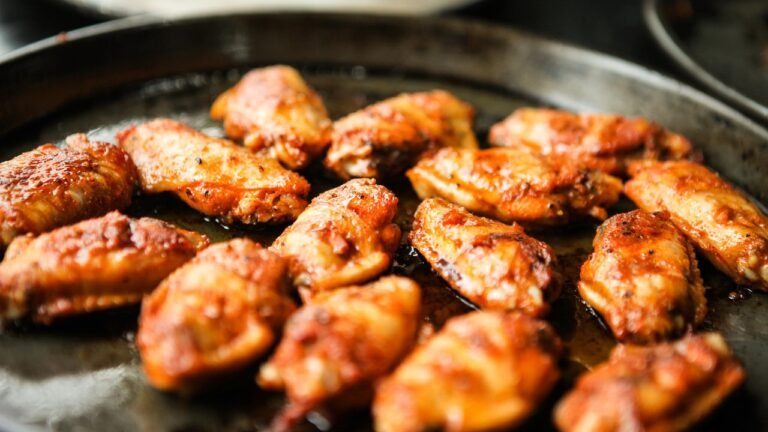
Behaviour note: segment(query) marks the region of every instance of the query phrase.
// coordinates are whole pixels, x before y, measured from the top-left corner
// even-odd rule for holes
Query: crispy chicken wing
[[[207,238],[200,234],[176,228],[159,220],[148,218],[132,219],[117,212],[112,212],[102,217],[59,228],[36,237],[29,234],[12,242],[0,267],[0,318],[8,320],[29,317],[34,321],[48,323],[57,317],[83,313],[139,302],[144,295],[154,289],[162,279],[195,255],[197,251],[208,244]]]
[[[511,148],[497,148],[482,150],[446,148],[423,158],[407,174],[417,194],[423,199],[438,196],[465,207],[470,211],[495,218],[505,222],[518,222],[529,227],[538,227],[564,224],[573,219],[589,216],[604,219],[607,215],[605,208],[616,203],[621,192],[621,180],[599,171],[589,171],[565,160],[553,165],[542,157],[523,150]]]
[[[671,221],[695,244],[714,265],[738,283],[748,285],[768,291],[768,217],[748,198],[706,167],[686,161],[637,163],[630,166],[630,174],[635,177],[626,184],[625,192],[639,207],[648,211],[665,211],[669,213]]]
[[[84,133],[67,137],[66,146],[62,147],[46,144],[0,164],[0,247],[5,247],[18,235],[27,233],[38,234],[88,218],[102,215],[112,210],[123,209],[129,205],[137,180],[136,169],[127,154],[119,147],[106,143],[90,141]]]
[[[365,404],[370,400],[372,382],[391,370],[414,344],[420,319],[420,287],[414,282],[404,277],[388,276],[367,285],[348,287],[318,294],[290,318],[286,326],[284,335],[273,357],[261,368],[258,379],[260,386],[269,389],[286,389],[290,403],[274,423],[275,430],[284,430],[308,412],[322,404],[330,404],[339,409]]]
[[[604,222],[598,231],[593,243],[594,251],[581,268],[581,278],[578,284],[580,294],[604,319],[619,341],[638,343],[651,343],[677,336],[699,324],[706,315],[706,302],[703,285],[693,247],[669,220],[667,214],[653,214],[640,210],[614,216]]]
[[[192,391],[211,379],[242,368],[263,354],[271,347],[287,318],[296,308],[288,294],[287,265],[282,258],[248,239],[236,239],[211,246],[169,276],[143,303],[137,341],[146,375],[152,385],[163,390]]]
[[[303,295],[351,284],[364,282],[375,277],[387,269],[400,240],[400,229],[392,222],[396,214],[398,200],[392,192],[372,179],[356,179],[318,195],[297,220],[276,239],[271,248],[289,260],[290,273],[295,285],[301,289]]]
[[[705,416],[743,382],[745,375],[743,369],[737,360],[733,358],[723,338],[715,332],[686,337],[676,342],[646,347],[619,345],[612,352],[609,360],[579,378],[575,388],[562,399],[555,410],[555,422],[561,431],[579,432],[645,431],[664,432],[683,431]]]
[[[331,142],[331,122],[321,99],[304,81],[298,72],[290,66],[278,65],[253,70],[243,76],[239,83],[219,96],[211,107],[211,117],[216,120],[224,120],[224,127],[228,136],[235,139],[243,139],[246,147],[277,159],[290,169],[300,169],[305,167],[316,157],[322,153]]]
[[[623,175],[626,170],[626,164],[629,160],[644,159],[660,160],[665,159],[681,159],[691,156],[693,148],[690,142],[683,136],[667,131],[658,125],[641,118],[630,119],[616,115],[606,114],[579,114],[549,109],[522,108],[515,111],[503,121],[494,125],[490,130],[489,139],[492,145],[527,149],[550,158],[562,157],[576,161],[591,169],[597,169],[615,175]]]
[[[326,166],[344,179],[355,177],[387,178],[400,174],[415,163],[420,156],[427,151],[442,147],[478,148],[472,129],[474,109],[446,91],[436,90],[429,92],[404,94],[376,103],[336,121],[333,126],[333,139],[325,161]]]
[[[303,177],[284,168],[274,159],[255,155],[250,151],[229,141],[208,136],[174,120],[158,119],[135,127],[129,127],[118,134],[118,142],[128,152],[138,168],[142,191],[149,193],[173,192],[193,208],[207,215],[219,217],[227,223],[237,221],[248,224],[267,222],[284,222],[294,220],[306,205],[305,199],[311,186]]]
[[[518,224],[509,225],[473,215],[462,208],[439,198],[432,198],[422,202],[415,213],[413,227],[409,237],[410,242],[451,286],[465,297],[482,308],[498,310],[520,310],[535,316],[543,315],[548,311],[550,302],[559,294],[559,277],[555,270],[556,258],[553,250],[546,244],[528,236]]]
[[[419,432],[429,430],[444,430],[449,432],[503,430],[513,427],[530,415],[549,392],[558,379],[557,359],[561,350],[561,343],[548,323],[518,313],[478,311],[450,319],[443,329],[408,356],[390,377],[385,378],[377,388],[373,408],[376,432]]]

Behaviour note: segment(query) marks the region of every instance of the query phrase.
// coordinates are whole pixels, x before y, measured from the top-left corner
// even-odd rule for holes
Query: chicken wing
[[[298,71],[288,66],[278,65],[253,70],[246,74],[237,85],[220,95],[212,105],[210,113],[214,120],[224,120],[224,127],[228,136],[234,139],[243,139],[245,146],[253,150],[275,158],[291,169],[300,169],[305,167],[325,150],[331,141],[331,122],[321,99],[304,81]]]
[[[616,115],[606,114],[579,114],[548,109],[522,108],[517,110],[504,120],[490,128],[489,139],[491,145],[527,149],[551,159],[561,157],[577,161],[588,168],[600,170],[615,175],[625,175],[627,161],[641,159],[661,160],[681,159],[691,156],[693,150],[690,142],[683,136],[667,131],[658,125],[641,118],[630,119]]]
[[[462,208],[439,198],[432,198],[422,202],[415,213],[413,227],[409,237],[411,243],[452,287],[466,298],[484,309],[503,310],[520,310],[535,316],[543,315],[548,311],[550,302],[559,294],[559,276],[555,270],[556,258],[553,250],[546,244],[528,236],[518,224],[509,225],[473,215]]]
[[[337,410],[367,403],[370,399],[372,382],[391,370],[414,344],[420,319],[420,288],[415,282],[403,277],[389,276],[364,286],[354,286],[318,294],[290,318],[285,328],[285,333],[274,355],[260,370],[258,382],[264,389],[286,389],[290,403],[275,421],[273,430],[286,430],[309,411],[322,405],[332,404]]]
[[[619,179],[598,171],[590,171],[564,160],[557,164],[552,164],[542,157],[523,150],[511,148],[497,148],[482,150],[445,148],[430,156],[423,157],[407,174],[416,192],[422,199],[437,196],[463,206],[473,212],[498,219],[505,222],[518,222],[528,227],[539,227],[565,224],[571,220],[591,216],[601,219],[608,217],[605,208],[618,202],[622,184]]]
[[[443,430],[451,432],[505,430],[519,424],[532,413],[558,380],[557,359],[561,350],[561,344],[550,325],[522,314],[482,311],[478,311],[450,319],[443,329],[408,356],[390,377],[385,378],[377,388],[373,408],[376,432],[419,432],[429,430]]]
[[[382,179],[398,175],[414,164],[421,155],[427,151],[442,147],[477,148],[477,142],[472,130],[474,109],[446,91],[437,91],[404,94],[376,103],[336,121],[333,126],[332,143],[325,160],[325,165],[343,179],[358,177],[369,177]]]
[[[646,347],[619,345],[612,352],[609,360],[579,378],[575,388],[560,401],[554,413],[555,422],[561,431],[576,432],[647,431],[667,432],[683,431],[705,416],[743,382],[745,374],[739,362],[734,359],[722,337],[714,332],[687,337],[676,342]]]
[[[307,204],[305,200],[310,188],[309,183],[301,176],[285,169],[274,159],[256,155],[246,149],[226,140],[212,138],[181,123],[167,119],[159,119],[134,127],[129,127],[118,134],[119,144],[128,152],[138,168],[142,191],[149,193],[173,192],[190,206],[206,215],[219,217],[227,223],[238,222],[249,224],[268,222],[280,223],[294,220]]]
[[[648,211],[665,211],[669,213],[671,221],[694,243],[714,265],[738,283],[768,291],[768,217],[755,204],[717,175],[704,166],[686,161],[637,163],[630,166],[630,174],[635,177],[625,186],[625,192],[639,207]]]
[[[0,164],[0,248],[4,248],[18,235],[27,233],[38,234],[91,217],[100,216],[112,210],[123,209],[129,205],[137,180],[136,169],[127,154],[119,147],[106,143],[90,141],[85,134],[77,134],[66,138],[66,146],[62,147],[46,144]]]
[[[172,271],[194,256],[199,249],[208,245],[208,239],[203,235],[176,228],[159,220],[148,218],[132,219],[117,212],[112,212],[102,217],[59,228],[36,237],[29,234],[12,242],[0,267],[0,318],[6,320],[28,317],[37,322],[50,323],[54,318],[105,309],[138,302]]]
[[[398,199],[392,192],[372,179],[356,179],[318,195],[297,220],[276,239],[271,248],[289,260],[289,269],[294,284],[301,289],[303,295],[351,284],[364,282],[375,277],[387,269],[400,240],[400,228],[392,222],[396,214]]]
[[[235,239],[211,246],[169,276],[143,303],[137,341],[146,375],[152,385],[158,389],[188,392],[197,389],[211,379],[244,367],[263,354],[271,347],[287,318],[296,308],[288,294],[287,265],[282,258],[248,239]]]

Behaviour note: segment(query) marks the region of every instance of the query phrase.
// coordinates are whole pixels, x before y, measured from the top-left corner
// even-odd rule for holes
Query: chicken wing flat
[[[83,133],[67,137],[65,147],[57,147],[51,144],[46,144],[0,164],[0,247],[4,248],[18,235],[27,233],[38,234],[91,217],[100,216],[112,210],[123,209],[129,205],[137,180],[136,168],[126,153],[118,147],[103,142],[92,142]]]
[[[604,222],[598,230],[593,243],[594,251],[582,267],[578,288],[582,298],[600,314],[620,341],[638,343],[651,343],[678,336],[701,322],[706,314],[706,302],[703,285],[693,247],[668,219],[666,214],[653,214],[640,210],[614,216]]]
[[[392,192],[372,179],[355,179],[317,196],[295,222],[276,239],[271,248],[289,260],[289,268],[293,283],[303,291],[301,295],[367,281],[372,279],[387,269],[400,240],[400,228],[392,223],[397,211],[398,199]]]
[[[553,387],[558,378],[557,359],[561,350],[561,343],[548,324],[522,314],[485,311],[478,311],[450,319],[440,332],[420,346],[404,360],[391,376],[385,378],[377,388],[373,408],[376,432],[419,432],[429,430],[444,430],[448,432],[506,430],[519,424],[532,413]]]
[[[691,144],[685,137],[668,131],[656,124],[641,118],[630,119],[616,115],[606,114],[579,114],[549,109],[522,108],[517,110],[504,120],[490,128],[489,139],[492,145],[527,149],[550,158],[562,157],[576,161],[591,169],[596,169],[615,175],[625,175],[627,161],[640,159],[661,160],[681,159],[691,156],[693,149]]]
[[[331,141],[331,122],[321,99],[305,82],[297,70],[288,66],[278,65],[253,70],[245,75],[238,84],[218,97],[211,108],[211,117],[216,120],[223,120],[225,130],[228,136],[234,139],[243,139],[245,146],[253,150],[275,158],[291,169],[300,169],[305,167],[328,147]]]
[[[208,244],[207,238],[200,234],[176,228],[161,221],[149,218],[131,219],[117,212],[112,212],[102,217],[59,228],[36,237],[30,235],[19,237],[11,243],[0,266],[0,318],[10,320],[28,317],[37,322],[50,323],[54,318],[105,309],[139,302],[144,295],[154,289],[162,279],[195,255],[197,251]]]
[[[415,282],[403,277],[389,276],[364,286],[354,286],[317,294],[310,303],[302,307],[289,319],[282,339],[274,355],[260,370],[258,382],[264,389],[286,389],[290,403],[274,423],[274,430],[286,430],[309,411],[323,404],[332,404],[337,410],[365,404],[370,400],[372,382],[390,371],[414,344],[420,319],[420,288]]]
[[[282,258],[248,239],[236,239],[211,246],[185,265],[170,275],[143,303],[137,341],[146,375],[152,385],[158,389],[188,392],[197,389],[213,378],[243,368],[267,351],[272,345],[288,317],[296,309],[288,294],[287,265]]]
[[[376,103],[336,121],[333,126],[332,143],[325,160],[325,165],[343,179],[358,177],[386,178],[398,175],[414,164],[421,155],[427,151],[442,147],[478,148],[472,128],[474,109],[446,91],[436,90],[429,92],[404,94]]]
[[[669,432],[685,430],[708,414],[712,410],[743,382],[745,375],[743,368],[731,354],[723,338],[717,333],[694,335],[675,342],[646,347],[619,345],[612,352],[609,360],[579,378],[574,389],[559,402],[554,414],[555,422],[561,431],[576,432],[644,431]]]
[[[648,211],[665,211],[669,213],[671,221],[694,243],[714,265],[738,283],[768,291],[768,217],[748,198],[706,167],[686,161],[633,164],[629,169],[634,178],[625,186],[625,192],[639,207]]]
[[[523,150],[511,148],[496,148],[481,150],[445,148],[421,159],[407,174],[416,192],[422,199],[437,196],[462,206],[473,212],[498,219],[505,222],[518,222],[528,227],[539,227],[565,224],[571,220],[590,216],[604,220],[607,216],[605,208],[617,203],[622,187],[621,180],[601,172],[586,170],[565,159],[554,165],[542,157]]]
[[[431,198],[422,202],[415,213],[413,227],[409,237],[411,243],[452,287],[466,298],[484,309],[503,310],[520,310],[535,316],[543,315],[548,311],[550,302],[559,294],[559,276],[555,270],[556,258],[553,250],[546,244],[528,236],[518,224],[509,225],[473,215],[462,208],[439,198]]]
[[[118,134],[119,144],[128,152],[138,168],[142,191],[149,193],[173,192],[190,206],[204,214],[221,218],[224,222],[231,223],[236,221],[248,224],[267,222],[281,223],[294,220],[307,204],[305,200],[310,188],[309,183],[301,176],[284,168],[274,159],[257,155],[246,149],[226,140],[210,137],[174,120],[159,119],[134,127],[129,127]]]

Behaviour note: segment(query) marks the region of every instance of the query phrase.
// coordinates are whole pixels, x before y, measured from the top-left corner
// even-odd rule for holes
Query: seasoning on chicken
[[[293,169],[302,169],[327,148],[331,141],[331,122],[321,99],[306,83],[293,67],[278,65],[253,70],[243,76],[239,83],[219,96],[211,107],[211,117],[216,120],[223,120],[225,130],[228,136],[234,139],[243,139],[245,146],[260,153],[277,159],[287,167]]]
[[[550,302],[559,294],[559,276],[555,270],[556,258],[553,250],[546,244],[528,236],[518,224],[509,225],[473,215],[462,208],[439,198],[432,198],[422,202],[415,213],[413,227],[409,237],[411,243],[452,287],[466,298],[484,309],[501,310],[519,310],[535,316],[541,316],[548,311]]]
[[[218,217],[227,223],[238,222],[249,224],[268,222],[279,223],[294,220],[307,204],[305,200],[310,188],[309,183],[301,176],[284,168],[274,159],[257,155],[246,149],[226,140],[210,137],[179,122],[167,119],[157,119],[141,125],[127,128],[118,134],[119,144],[128,152],[138,168],[142,191],[149,193],[172,192],[193,208],[206,215]]]
[[[0,318],[6,320],[25,318],[46,324],[59,317],[96,311],[139,302],[144,295],[153,290],[162,279],[194,256],[199,249],[208,245],[208,239],[203,235],[177,228],[158,220],[149,218],[132,219],[117,212],[112,212],[102,217],[59,228],[36,237],[30,234],[17,238],[12,242],[0,267]]]

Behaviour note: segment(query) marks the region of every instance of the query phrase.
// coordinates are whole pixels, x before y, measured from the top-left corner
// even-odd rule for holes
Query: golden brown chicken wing
[[[565,224],[571,220],[590,216],[602,219],[608,217],[605,208],[616,203],[621,192],[621,180],[598,171],[585,170],[566,160],[553,164],[541,157],[520,149],[508,148],[497,148],[482,150],[446,148],[423,158],[407,174],[417,194],[422,198],[437,196],[460,205],[473,212],[492,217],[505,222],[518,222],[528,227],[538,227]]]
[[[386,178],[398,175],[414,164],[425,151],[443,147],[477,148],[477,142],[472,130],[474,111],[471,107],[448,92],[437,90],[429,92],[402,94],[367,107],[334,122],[332,143],[325,160],[325,165],[343,179],[358,177]]]
[[[271,248],[289,260],[289,269],[294,284],[301,289],[303,295],[351,284],[364,282],[372,279],[387,269],[400,240],[400,229],[392,222],[396,214],[398,200],[392,192],[372,179],[356,179],[318,195],[297,220],[276,239]]]
[[[224,127],[227,135],[234,139],[244,139],[244,145],[253,150],[277,159],[290,169],[300,169],[305,167],[325,150],[331,141],[331,122],[321,99],[304,81],[298,71],[288,66],[278,65],[253,70],[243,76],[239,83],[219,96],[211,107],[211,117],[216,120],[224,120]]]
[[[287,318],[296,309],[288,294],[287,265],[282,258],[248,239],[235,239],[211,246],[185,265],[170,275],[143,303],[137,341],[146,375],[152,385],[163,390],[192,391],[213,378],[242,368],[263,354],[271,347]]]
[[[675,342],[646,347],[619,345],[612,352],[609,360],[579,378],[575,388],[559,402],[554,415],[556,424],[561,431],[574,432],[648,431],[669,432],[685,430],[706,415],[743,382],[745,375],[743,369],[737,360],[733,358],[723,338],[717,333],[694,335]]]
[[[466,298],[484,309],[505,310],[520,310],[535,316],[543,315],[548,311],[550,302],[559,294],[559,276],[555,270],[556,258],[553,250],[546,244],[528,236],[518,224],[509,225],[473,215],[462,208],[439,198],[432,198],[422,202],[415,213],[413,227],[409,237],[411,243],[452,287]]]
[[[768,292],[768,218],[755,204],[712,171],[701,165],[686,161],[637,163],[630,166],[630,174],[635,177],[626,184],[625,192],[639,207],[648,211],[667,211],[670,215],[670,219],[705,255],[714,265],[738,283],[749,285]]]
[[[414,344],[420,319],[420,288],[415,282],[403,277],[389,276],[364,286],[354,286],[317,294],[310,303],[299,309],[288,321],[283,338],[274,355],[260,370],[258,381],[262,388],[286,390],[290,403],[274,423],[274,430],[286,430],[297,420],[321,404],[333,404],[334,408],[339,409],[366,404],[370,399],[372,382],[392,369]]]
[[[117,212],[112,212],[102,217],[59,228],[36,237],[29,234],[12,242],[0,267],[0,319],[10,320],[28,317],[37,322],[48,323],[58,317],[95,311],[139,302],[144,295],[154,289],[162,279],[195,255],[197,251],[208,244],[207,238],[200,234],[176,228],[161,221],[149,218],[131,219]]]
[[[506,430],[520,423],[531,414],[549,392],[558,379],[557,359],[561,350],[560,341],[548,324],[522,314],[484,311],[478,311],[450,319],[443,329],[408,356],[390,377],[385,378],[377,388],[373,408],[376,432],[419,432],[429,430],[442,430],[454,432]]]
[[[84,133],[67,137],[65,147],[57,147],[51,144],[46,144],[0,164],[0,248],[4,248],[18,235],[27,233],[38,234],[88,218],[102,215],[112,210],[123,209],[129,205],[137,180],[136,169],[127,154],[120,148],[106,143],[90,141]]]
[[[129,127],[118,134],[119,144],[128,152],[138,168],[142,191],[149,193],[172,192],[193,208],[207,215],[219,217],[227,223],[237,221],[248,224],[267,222],[284,222],[294,220],[306,205],[305,199],[311,186],[303,177],[284,168],[274,159],[255,155],[250,151],[229,141],[210,137],[174,120],[158,119],[135,127]]]
[[[706,302],[703,285],[693,247],[669,220],[667,214],[651,214],[639,209],[631,212],[616,215],[605,221],[599,228],[593,243],[594,251],[582,267],[578,288],[582,298],[600,314],[620,341],[638,343],[651,343],[677,336],[699,324],[706,315]]]
[[[624,175],[628,160],[645,159],[659,160],[666,159],[681,159],[691,156],[693,150],[690,142],[682,136],[668,131],[658,125],[641,118],[630,119],[616,115],[606,114],[579,114],[549,109],[522,108],[515,111],[503,121],[494,125],[490,130],[489,139],[491,145],[527,149],[550,158],[562,157],[578,162],[591,169],[597,169],[615,175]]]

